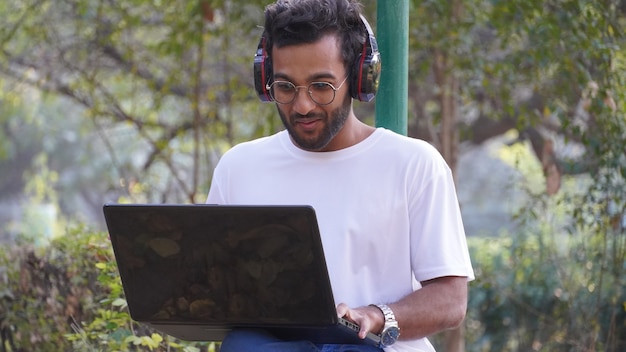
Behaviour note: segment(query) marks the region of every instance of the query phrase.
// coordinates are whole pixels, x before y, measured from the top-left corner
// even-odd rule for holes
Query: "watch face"
[[[381,345],[385,346],[389,346],[395,343],[397,340],[399,336],[399,329],[396,327],[392,326],[387,329],[382,333],[381,338]]]

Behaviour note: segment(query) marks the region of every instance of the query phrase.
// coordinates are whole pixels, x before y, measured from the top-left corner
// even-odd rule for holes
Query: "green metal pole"
[[[376,98],[376,126],[387,128],[403,135],[407,135],[408,95],[408,46],[409,0],[378,0],[377,5],[377,42],[381,53],[382,67],[379,88]]]

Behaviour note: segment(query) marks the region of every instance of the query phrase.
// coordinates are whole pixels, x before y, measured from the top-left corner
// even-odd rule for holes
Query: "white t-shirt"
[[[474,276],[469,256],[458,202],[450,169],[436,149],[426,142],[403,136],[379,127],[371,136],[354,146],[334,152],[307,152],[295,146],[286,131],[235,146],[223,155],[215,170],[207,202],[218,204],[296,204],[313,206],[317,215],[334,297],[337,303],[342,302],[354,307],[377,303],[393,302],[414,291],[417,282],[444,276],[464,276],[471,280]],[[412,341],[400,341],[385,351],[434,351],[427,339]]]

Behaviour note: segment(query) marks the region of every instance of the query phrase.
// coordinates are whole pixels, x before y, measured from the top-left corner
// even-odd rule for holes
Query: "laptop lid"
[[[208,341],[220,341],[231,328],[242,327],[266,329],[285,339],[307,339],[315,342],[332,343],[355,343],[378,344],[379,336],[371,334],[364,341],[356,336],[357,326],[337,316],[315,212],[311,206],[269,206],[134,204],[105,204],[103,209],[131,317],[158,330],[183,340]]]

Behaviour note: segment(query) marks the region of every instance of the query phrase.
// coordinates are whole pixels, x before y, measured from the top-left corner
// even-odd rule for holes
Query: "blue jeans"
[[[279,339],[264,330],[244,329],[235,329],[229,333],[223,341],[220,348],[220,352],[382,352],[382,349],[373,346],[365,345],[348,345],[326,344],[315,344],[309,341],[287,341]]]

